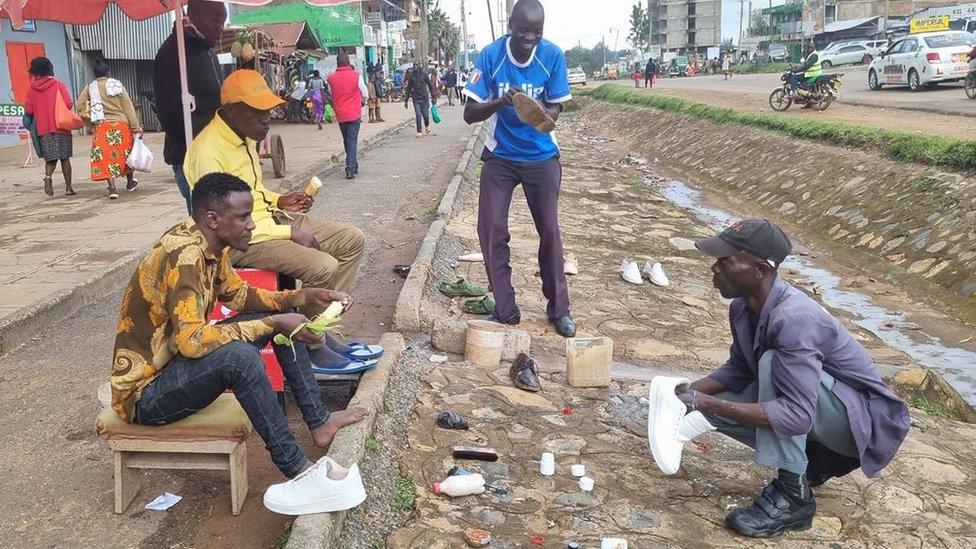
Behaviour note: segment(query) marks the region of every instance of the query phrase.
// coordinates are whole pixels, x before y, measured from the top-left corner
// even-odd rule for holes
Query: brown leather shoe
[[[510,376],[515,386],[520,389],[531,392],[539,392],[541,388],[538,376],[536,363],[527,354],[519,353],[510,370]]]
[[[549,116],[540,104],[525,93],[517,93],[513,99],[513,105],[519,118],[524,122],[532,126],[540,132],[545,133],[552,132],[555,128],[555,123]]]

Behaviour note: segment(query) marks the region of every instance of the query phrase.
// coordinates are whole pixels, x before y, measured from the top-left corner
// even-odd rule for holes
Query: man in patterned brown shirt
[[[251,189],[241,179],[228,174],[210,174],[201,179],[192,193],[193,218],[168,230],[140,263],[123,296],[111,377],[112,407],[125,421],[145,425],[163,425],[178,421],[209,405],[226,390],[231,388],[267,447],[274,462],[289,479],[313,465],[299,448],[268,382],[259,351],[275,333],[289,334],[308,318],[298,313],[281,312],[307,305],[325,307],[333,301],[351,302],[346,293],[316,288],[276,292],[251,287],[234,272],[227,249],[247,250],[253,229]],[[298,333],[294,355],[288,346],[275,349],[284,373],[317,446],[326,447],[340,427],[362,420],[366,411],[357,408],[330,414],[321,401],[305,345],[321,339],[304,330]],[[209,325],[208,316],[217,300],[232,308],[245,313],[224,323]]]

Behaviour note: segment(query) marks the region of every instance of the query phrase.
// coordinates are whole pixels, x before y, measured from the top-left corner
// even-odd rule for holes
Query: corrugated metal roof
[[[85,51],[101,51],[105,59],[136,60],[153,60],[159,48],[172,31],[173,25],[173,16],[168,13],[142,21],[134,21],[125,16],[116,4],[109,4],[102,19],[96,24],[72,26],[74,36],[79,40],[81,49]]]

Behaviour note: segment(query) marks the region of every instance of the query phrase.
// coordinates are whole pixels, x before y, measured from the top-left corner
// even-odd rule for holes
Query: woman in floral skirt
[[[126,190],[134,192],[139,182],[135,178],[126,161],[132,149],[135,137],[141,139],[143,131],[132,102],[122,83],[109,77],[109,66],[101,59],[95,61],[93,68],[96,79],[83,90],[78,100],[78,112],[93,124],[94,130],[90,156],[91,170],[91,180],[96,181],[106,181],[110,199],[117,199],[119,194],[114,181],[118,178],[125,177],[127,181]]]

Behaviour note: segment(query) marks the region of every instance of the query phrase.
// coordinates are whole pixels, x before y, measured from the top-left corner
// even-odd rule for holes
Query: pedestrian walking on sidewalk
[[[723,80],[732,79],[731,66],[731,53],[726,53],[723,57],[721,66],[724,75]]]
[[[316,123],[319,130],[322,130],[322,122],[324,118],[324,109],[326,102],[325,92],[326,84],[325,80],[321,78],[319,70],[313,70],[310,78],[308,82],[309,96],[313,106],[313,115]]]
[[[189,92],[194,98],[194,108],[191,114],[192,135],[196,136],[213,118],[220,105],[220,90],[223,72],[216,54],[213,49],[222,36],[227,14],[223,3],[206,0],[188,0],[184,34],[186,50],[186,66]],[[164,160],[172,168],[179,191],[185,200],[188,213],[192,210],[189,185],[183,169],[183,163],[187,148],[182,107],[179,59],[176,30],[175,25],[173,32],[164,42],[157,52],[153,67],[153,85],[160,124],[165,133]]]
[[[97,59],[92,66],[96,79],[83,90],[78,100],[78,113],[94,127],[90,156],[92,182],[107,181],[109,199],[117,199],[119,194],[114,181],[118,178],[126,177],[126,191],[134,191],[139,183],[127,163],[127,159],[134,145],[136,138],[142,139],[143,130],[131,99],[122,83],[110,77],[109,66],[101,59]]]
[[[456,90],[457,95],[461,104],[464,105],[466,101],[466,97],[463,93],[464,88],[466,87],[467,81],[468,72],[467,68],[463,68],[458,74]]]
[[[493,117],[482,156],[484,163],[480,178],[478,233],[489,281],[494,293],[496,308],[486,319],[505,324],[519,324],[521,317],[511,280],[508,217],[514,189],[521,184],[540,239],[538,258],[544,294],[548,301],[547,317],[562,337],[574,337],[577,329],[570,314],[570,303],[564,267],[564,255],[558,221],[558,202],[562,172],[558,146],[550,130],[561,112],[564,103],[572,99],[564,54],[558,46],[542,38],[545,15],[539,0],[518,0],[510,16],[511,34],[501,38],[481,51],[464,93],[473,100],[465,105],[464,121],[473,124]]]
[[[444,82],[446,89],[446,93],[448,100],[448,106],[454,106],[454,97],[457,92],[458,75],[454,67],[450,67],[445,75]]]
[[[377,122],[385,122],[381,115],[381,108],[386,92],[384,78],[383,74],[381,70],[377,70],[375,74],[373,75],[371,83],[371,91],[375,92],[374,121]]]
[[[408,109],[408,102],[412,99],[415,112],[416,127],[417,131],[416,137],[420,138],[430,133],[430,118],[431,98],[434,94],[433,84],[419,58],[405,76],[404,105]]]
[[[346,179],[353,179],[358,173],[359,168],[357,159],[358,139],[361,123],[362,107],[366,105],[369,93],[362,76],[350,64],[349,54],[343,52],[337,55],[337,69],[328,78],[328,82],[331,93],[332,106],[335,111],[343,141],[346,158]]]
[[[658,66],[655,60],[652,58],[647,61],[644,72],[644,80],[645,88],[653,88],[654,78],[658,70]]]
[[[26,115],[33,116],[37,134],[41,144],[41,150],[36,152],[45,160],[44,192],[50,197],[54,194],[52,176],[57,165],[60,160],[65,183],[65,194],[70,196],[76,194],[72,187],[72,169],[70,160],[73,155],[72,133],[58,129],[55,116],[55,109],[59,97],[69,109],[73,107],[72,96],[63,82],[54,77],[54,66],[47,57],[37,57],[31,60],[28,71],[31,80],[24,107]]]

